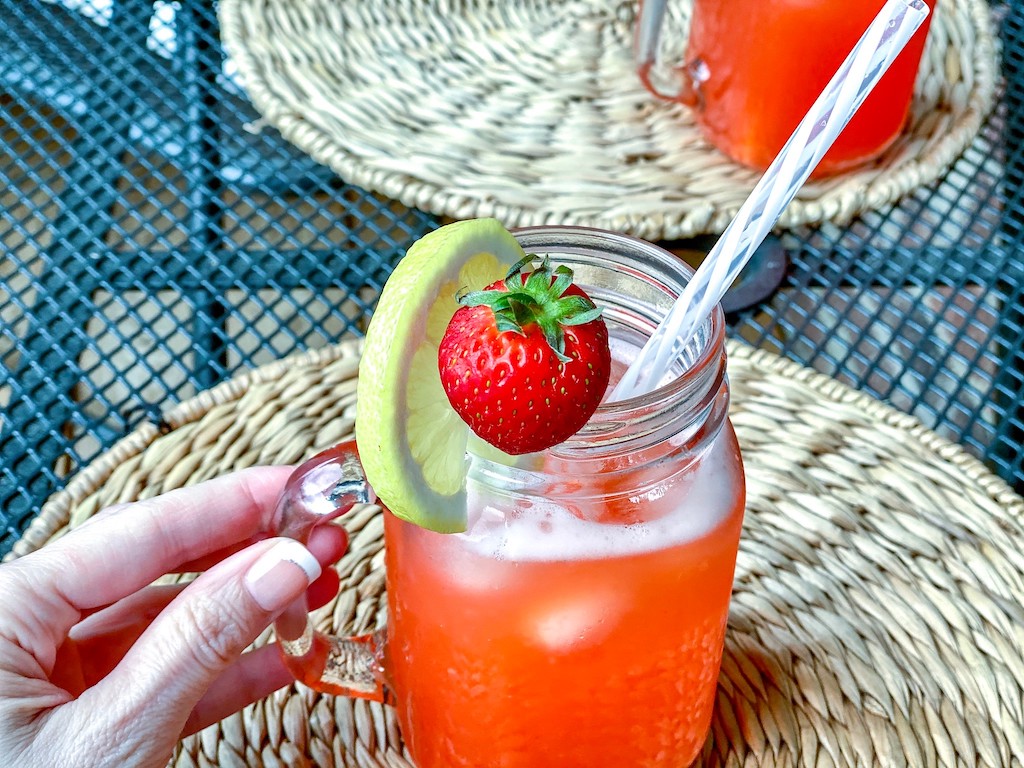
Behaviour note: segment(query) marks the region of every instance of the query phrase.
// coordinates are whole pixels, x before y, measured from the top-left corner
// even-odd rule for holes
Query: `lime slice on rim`
[[[367,480],[387,508],[399,517],[438,532],[465,531],[467,519],[465,484],[467,470],[466,447],[470,429],[450,406],[438,373],[438,348],[451,317],[459,307],[454,296],[460,291],[481,289],[504,276],[525,255],[514,237],[495,219],[474,219],[447,225],[423,237],[410,248],[385,285],[367,331],[358,380],[356,439]]]

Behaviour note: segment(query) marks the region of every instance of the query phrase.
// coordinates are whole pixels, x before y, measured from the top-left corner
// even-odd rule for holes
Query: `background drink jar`
[[[659,52],[673,46],[660,40],[667,0],[642,0],[636,30],[636,64],[642,82],[654,95],[690,105],[707,140],[735,161],[762,170],[769,165],[867,27],[884,5],[884,0],[693,0],[689,35],[681,62],[660,61]],[[932,13],[924,22],[812,174],[820,176],[841,172],[876,158],[898,137],[906,122]],[[932,11],[937,0],[925,0]]]

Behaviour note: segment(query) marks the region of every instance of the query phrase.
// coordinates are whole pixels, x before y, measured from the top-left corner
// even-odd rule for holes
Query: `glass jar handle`
[[[382,629],[369,634],[344,638],[327,635],[314,628],[304,595],[279,615],[275,622],[275,631],[285,664],[295,678],[316,691],[393,703],[392,694],[385,682],[384,653],[386,630]],[[365,479],[354,440],[348,441],[321,452],[301,465],[290,475],[278,503],[271,526],[272,535],[286,536],[305,543],[314,527],[345,514],[357,504],[373,503],[377,498]]]
[[[699,105],[699,84],[706,73],[706,67],[702,61],[688,62],[680,66],[670,66],[659,59],[658,52],[667,6],[667,0],[640,0],[639,15],[637,19],[634,46],[634,57],[638,75],[646,88],[660,98],[680,102],[692,107]]]

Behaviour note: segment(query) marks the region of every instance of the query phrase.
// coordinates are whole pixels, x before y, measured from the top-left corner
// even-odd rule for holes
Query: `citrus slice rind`
[[[510,267],[525,256],[515,238],[495,219],[476,219],[449,224],[421,238],[407,252],[384,287],[368,328],[358,379],[356,439],[367,480],[387,508],[397,516],[437,532],[465,531],[467,517],[465,483],[467,470],[466,447],[470,430],[449,404],[438,373],[437,350],[449,321],[458,307],[455,294],[467,290],[478,290],[504,277]]]

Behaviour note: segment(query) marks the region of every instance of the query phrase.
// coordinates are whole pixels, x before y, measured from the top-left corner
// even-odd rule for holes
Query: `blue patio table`
[[[7,552],[44,502],[77,470],[145,419],[158,424],[162,410],[246,368],[362,333],[380,288],[407,245],[439,223],[438,218],[345,183],[264,127],[234,78],[222,52],[213,3],[0,0],[0,410],[0,555]],[[1017,490],[1024,490],[1024,312],[1020,296],[1024,286],[1024,11],[1017,2],[992,4],[1002,44],[1001,99],[974,142],[941,180],[845,227],[798,227],[778,237],[789,266],[775,292],[731,307],[730,334],[802,363],[896,406],[974,454]],[[707,250],[707,238],[666,244],[674,249]]]

